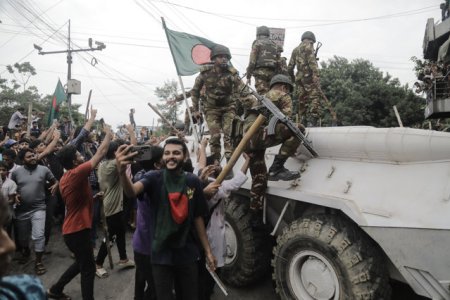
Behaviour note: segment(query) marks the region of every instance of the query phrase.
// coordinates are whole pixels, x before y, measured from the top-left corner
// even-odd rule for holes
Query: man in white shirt
[[[23,121],[27,119],[27,117],[23,115],[24,111],[24,109],[23,107],[19,107],[16,112],[13,113],[11,117],[8,125],[8,129],[13,130],[19,129],[22,124]]]

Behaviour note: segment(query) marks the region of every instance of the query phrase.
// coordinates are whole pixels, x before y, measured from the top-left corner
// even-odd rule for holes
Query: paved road
[[[133,299],[134,291],[134,269],[122,269],[114,268],[110,273],[109,277],[104,279],[95,278],[95,298],[98,300],[110,300],[115,299],[119,300],[128,299]],[[48,270],[48,272],[40,277],[46,288],[56,281],[63,272],[73,261],[68,250],[63,242],[59,231],[55,228],[49,247],[52,253],[44,257],[44,263]],[[227,300],[234,299],[238,300],[242,299],[249,300],[274,300],[279,299],[276,294],[271,279],[271,274],[267,274],[266,279],[256,285],[243,288],[229,288],[229,296],[225,297],[217,287],[211,300]],[[407,289],[395,285],[392,299],[404,299],[413,300],[426,299],[415,296]],[[65,292],[74,299],[81,299],[80,284],[80,279],[78,275],[71,283],[67,285]],[[13,264],[13,273],[26,273],[33,274],[34,262],[31,260],[24,265]],[[130,257],[133,257],[131,245],[131,233],[127,232],[127,250]],[[114,261],[118,262],[118,254],[115,246],[112,253]],[[106,259],[105,268],[108,264]]]
[[[108,262],[106,259],[105,266],[110,274],[108,278],[100,279],[96,277],[95,282],[95,298],[100,300],[125,299],[133,299],[134,291],[134,269],[119,269],[115,267],[111,272],[109,269]],[[53,235],[48,248],[53,252],[44,256],[44,264],[49,271],[40,277],[46,288],[50,287],[59,277],[73,261],[67,248],[62,240],[60,232],[55,228]],[[254,286],[240,289],[229,288],[229,296],[225,298],[219,289],[216,290],[212,300],[233,299],[266,300],[278,299],[270,282],[270,274],[268,274],[266,281]],[[78,275],[73,281],[66,286],[65,292],[74,299],[81,299],[80,284],[80,278]],[[22,266],[13,261],[12,273],[23,273],[34,274],[34,261],[32,259]],[[133,257],[131,243],[132,232],[127,232],[127,252],[130,257]],[[117,262],[119,258],[116,247],[112,247],[113,260]]]

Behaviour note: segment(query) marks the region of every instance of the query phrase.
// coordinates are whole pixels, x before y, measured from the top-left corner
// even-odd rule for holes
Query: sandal
[[[51,299],[66,300],[71,300],[71,297],[66,294],[62,293],[56,294],[50,291],[50,289],[48,289],[47,292],[47,297]]]
[[[109,274],[108,273],[104,268],[97,268],[96,271],[96,276],[100,278],[104,278],[108,277]]]
[[[46,273],[47,271],[47,270],[44,265],[40,262],[41,263],[36,263],[35,266],[35,271],[36,275],[42,275]]]

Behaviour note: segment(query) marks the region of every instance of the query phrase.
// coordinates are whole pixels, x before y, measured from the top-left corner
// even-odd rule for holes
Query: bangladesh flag
[[[48,120],[47,125],[50,126],[52,125],[54,119],[57,119],[59,116],[59,112],[60,106],[64,100],[65,102],[67,98],[62,84],[60,80],[59,79],[51,102],[51,105],[48,116]]]
[[[177,71],[178,75],[185,76],[193,75],[199,72],[201,66],[210,62],[210,57],[211,49],[216,43],[204,38],[186,33],[169,30],[164,23],[164,27],[167,37],[169,45]]]

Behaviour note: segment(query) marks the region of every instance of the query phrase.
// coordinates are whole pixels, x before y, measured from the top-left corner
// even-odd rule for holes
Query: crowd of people
[[[26,295],[26,299],[72,299],[63,289],[77,274],[81,275],[81,294],[83,299],[94,299],[94,276],[107,280],[108,271],[103,267],[112,239],[117,246],[119,257],[117,265],[124,268],[135,268],[135,299],[171,299],[174,290],[180,299],[209,299],[215,285],[205,269],[205,262],[210,270],[216,270],[224,264],[225,247],[224,216],[224,198],[246,180],[245,170],[228,183],[222,185],[211,183],[211,178],[219,174],[220,168],[218,161],[206,156],[207,139],[203,140],[199,149],[198,164],[193,171],[192,164],[184,163],[189,157],[185,140],[177,138],[168,139],[163,147],[159,146],[162,139],[150,136],[144,129],[137,138],[132,124],[126,126],[127,133],[120,138],[105,124],[99,133],[92,129],[98,111],[92,109],[89,118],[82,128],[69,128],[68,135],[57,121],[38,136],[31,136],[20,128],[26,124],[24,117],[14,128],[4,130],[0,149],[2,156],[0,163],[1,193],[2,246],[0,254],[4,276],[10,256],[22,264],[34,258],[34,274],[40,276],[47,272],[45,261],[51,259],[51,255],[43,259],[44,254],[51,254],[49,243],[54,222],[62,221],[62,237],[74,260],[57,281],[45,289],[37,277],[27,276],[5,276],[0,279],[0,299],[14,295],[13,299],[23,299],[18,295]],[[149,145],[151,153],[150,158],[143,160],[133,158],[137,153],[131,149],[141,144]],[[135,228],[132,240],[134,261],[126,251],[127,222]],[[108,235],[102,238],[98,232],[99,225],[105,225]],[[30,284],[37,294],[26,294]],[[18,143],[12,138],[17,132],[21,137]],[[10,281],[18,286],[12,289]],[[129,206],[135,214],[126,210]],[[60,118],[63,124],[67,118]]]
[[[188,95],[192,98],[194,123],[207,122],[211,138],[202,140],[197,153],[196,166],[190,163],[189,152],[183,137],[156,137],[144,127],[137,135],[133,108],[129,114],[131,124],[121,128],[115,133],[104,122],[94,130],[97,111],[93,108],[83,126],[75,127],[67,116],[46,129],[40,127],[37,118],[29,130],[23,108],[19,108],[11,117],[9,124],[2,129],[0,140],[1,155],[0,174],[2,185],[0,219],[2,223],[2,238],[9,247],[0,248],[1,261],[6,266],[12,251],[19,263],[24,263],[34,257],[34,273],[39,276],[48,272],[42,255],[52,252],[49,243],[55,222],[62,222],[61,236],[75,261],[45,290],[35,277],[25,277],[39,296],[44,293],[51,299],[72,299],[64,291],[65,286],[80,273],[82,299],[94,299],[94,278],[107,280],[108,272],[104,265],[112,243],[116,244],[119,255],[118,266],[135,269],[135,299],[185,299],[210,299],[215,283],[208,271],[219,273],[225,262],[226,251],[225,230],[225,199],[248,179],[246,174],[249,168],[252,178],[249,209],[253,230],[266,230],[262,222],[262,210],[268,180],[292,180],[300,177],[300,172],[287,170],[284,165],[289,157],[294,154],[300,142],[283,123],[277,123],[273,133],[268,134],[265,129],[271,114],[264,110],[248,88],[251,77],[255,77],[257,91],[272,101],[287,116],[294,115],[291,94],[296,86],[303,104],[300,112],[311,125],[316,125],[321,116],[315,97],[319,79],[314,49],[315,35],[309,31],[304,34],[300,46],[295,49],[288,65],[281,55],[282,49],[268,39],[269,29],[263,26],[258,29],[247,70],[247,85],[243,82],[234,68],[230,66],[231,53],[227,47],[220,45],[213,46],[211,53],[211,63],[202,69]],[[261,114],[266,119],[250,140],[243,153],[244,163],[239,171],[231,172],[225,181],[216,183],[215,178],[221,173],[222,153],[228,163],[235,149],[233,123],[238,115],[238,105],[245,109],[242,128],[245,134]],[[19,278],[8,276],[0,279],[0,300],[3,295],[25,293],[19,286],[12,288],[10,284]],[[282,146],[268,170],[265,161],[265,149],[278,144]],[[133,259],[126,249],[128,223],[134,231],[132,239]],[[104,237],[98,230],[100,225],[107,229]],[[222,152],[220,140],[223,135],[224,147]],[[146,158],[139,157],[143,152],[148,152]],[[208,142],[210,151],[207,156]]]

